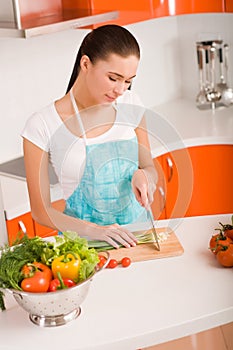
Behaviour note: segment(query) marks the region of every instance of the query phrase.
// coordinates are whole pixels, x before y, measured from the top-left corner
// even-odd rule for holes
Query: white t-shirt
[[[86,157],[85,146],[89,145],[114,141],[132,139],[135,135],[135,131],[141,120],[145,110],[138,96],[128,89],[123,96],[119,97],[117,101],[114,105],[116,109],[116,118],[112,127],[106,132],[95,138],[87,138],[85,143],[84,139],[76,136],[68,130],[57,112],[54,103],[49,104],[40,111],[33,114],[28,120],[21,134],[25,138],[43,150],[49,153],[49,159],[59,180],[63,193],[64,199],[66,199],[73,193],[80,181],[85,167],[85,161]]]

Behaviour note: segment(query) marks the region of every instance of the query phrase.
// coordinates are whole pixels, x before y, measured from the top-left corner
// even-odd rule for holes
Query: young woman
[[[146,215],[156,187],[157,175],[153,165],[142,107],[139,100],[129,89],[136,74],[140,56],[140,49],[134,36],[125,28],[115,25],[105,25],[94,30],[85,37],[80,47],[66,95],[33,115],[28,121],[22,133],[24,146],[24,155],[30,201],[33,218],[41,224],[62,231],[69,230],[91,239],[105,240],[117,248],[121,244],[127,247],[136,245],[136,240],[133,234],[121,225],[146,220]],[[65,209],[62,213],[51,206],[48,170],[49,161],[53,166],[64,194]]]

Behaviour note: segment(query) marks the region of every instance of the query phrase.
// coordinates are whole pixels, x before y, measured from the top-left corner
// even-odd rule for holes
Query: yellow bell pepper
[[[52,262],[51,268],[53,273],[54,278],[57,278],[57,274],[59,271],[62,278],[67,278],[73,280],[77,282],[78,281],[80,265],[81,264],[81,260],[78,254],[75,254],[71,252],[65,254],[54,259]]]

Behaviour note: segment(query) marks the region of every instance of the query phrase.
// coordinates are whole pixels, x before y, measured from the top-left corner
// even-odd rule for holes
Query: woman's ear
[[[80,67],[82,71],[86,71],[88,68],[91,62],[90,59],[87,55],[83,55],[81,58],[80,63]]]

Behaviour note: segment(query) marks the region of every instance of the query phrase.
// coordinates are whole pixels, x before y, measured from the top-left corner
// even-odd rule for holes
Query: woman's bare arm
[[[137,136],[139,147],[139,169],[135,173],[132,180],[133,191],[134,191],[136,198],[140,204],[146,208],[153,202],[153,198],[154,192],[156,188],[156,184],[158,180],[158,175],[153,163],[147,130],[145,118],[143,118],[140,124],[135,131]]]

